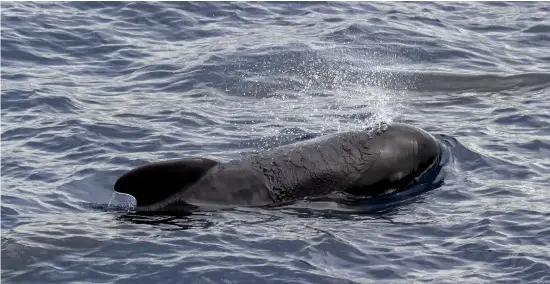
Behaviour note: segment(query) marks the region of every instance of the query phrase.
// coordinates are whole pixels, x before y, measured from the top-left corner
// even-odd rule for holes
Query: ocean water
[[[465,2],[457,3],[333,2],[285,3],[247,2],[158,2],[83,2],[33,3],[1,2],[1,283],[498,283],[550,283],[550,4],[546,2]],[[361,210],[348,210],[336,200],[301,200],[274,209],[240,208],[215,212],[198,212],[182,216],[146,216],[133,213],[131,199],[113,193],[113,182],[128,169],[148,162],[196,155],[226,161],[260,150],[334,132],[361,129],[382,121],[411,123],[434,133],[445,151],[438,172],[429,189],[368,204]]]

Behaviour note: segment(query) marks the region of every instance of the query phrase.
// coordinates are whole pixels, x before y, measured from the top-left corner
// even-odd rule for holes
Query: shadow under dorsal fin
[[[114,186],[115,191],[132,195],[136,200],[138,206],[147,206],[159,202],[190,185],[196,182],[209,171],[213,167],[219,164],[219,162],[205,158],[187,158],[181,159],[164,161],[147,164],[133,169],[121,176],[116,182]]]

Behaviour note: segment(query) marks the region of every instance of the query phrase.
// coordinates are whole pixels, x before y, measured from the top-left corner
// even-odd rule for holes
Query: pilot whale
[[[437,164],[441,150],[438,141],[424,129],[401,123],[379,125],[365,130],[331,134],[255,153],[244,158],[223,163],[207,158],[187,158],[150,163],[132,169],[121,176],[114,185],[114,191],[131,195],[137,200],[137,211],[186,211],[192,208],[221,208],[245,206],[260,206],[282,203],[312,196],[322,196],[337,191],[365,197],[387,194],[404,189]]]

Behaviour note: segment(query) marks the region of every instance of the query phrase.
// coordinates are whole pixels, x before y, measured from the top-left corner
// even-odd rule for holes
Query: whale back
[[[316,196],[328,194],[335,191],[341,191],[365,197],[391,193],[405,188],[429,169],[436,165],[440,154],[440,145],[434,137],[422,129],[404,124],[396,123],[376,131],[368,130],[333,134],[257,153],[243,159],[228,162],[222,164],[209,159],[197,158],[166,161],[148,164],[132,170],[121,177],[115,184],[115,191],[130,194],[136,198],[139,210],[154,211],[159,210],[185,210],[188,206],[206,208],[218,208],[230,206],[256,206],[289,201],[308,196]]]
[[[147,164],[133,169],[121,176],[116,182],[114,187],[115,191],[132,195],[136,200],[138,206],[148,206],[164,200],[177,193],[201,179],[210,169],[219,164],[219,162],[205,158],[186,158],[182,159],[164,161]]]

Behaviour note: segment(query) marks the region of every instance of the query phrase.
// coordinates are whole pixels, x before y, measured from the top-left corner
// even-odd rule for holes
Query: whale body
[[[437,163],[441,151],[438,141],[424,130],[407,124],[396,123],[392,124],[382,124],[377,127],[360,131],[337,133],[295,143],[252,154],[242,159],[223,163],[207,158],[188,158],[156,162],[140,166],[127,172],[117,180],[114,187],[115,191],[132,195],[136,199],[138,211],[171,211],[188,210],[192,208],[219,208],[243,206],[260,206],[281,203],[311,196],[321,196],[337,191],[366,197],[386,194],[404,189]]]

